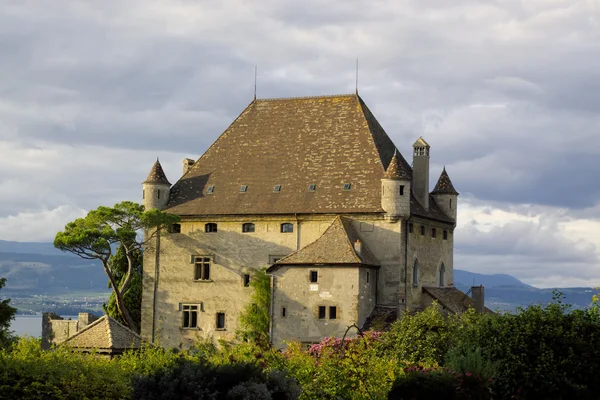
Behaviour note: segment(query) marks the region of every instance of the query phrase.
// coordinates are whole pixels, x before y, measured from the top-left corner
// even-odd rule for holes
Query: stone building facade
[[[412,167],[401,154],[360,97],[354,95],[254,100],[198,160],[184,159],[182,176],[172,187],[157,160],[142,187],[145,208],[157,208],[181,216],[181,221],[149,242],[144,255],[142,338],[167,347],[187,347],[198,338],[234,339],[240,312],[250,300],[251,290],[248,285],[253,271],[267,266],[272,288],[271,337],[274,344],[281,347],[284,340],[315,342],[325,336],[342,335],[348,325],[367,326],[374,314],[388,313],[396,316],[408,310],[418,310],[432,298],[438,299],[442,307],[453,312],[470,304],[470,299],[453,287],[453,242],[458,195],[444,169],[433,191],[429,191],[429,144],[421,137],[413,144]],[[454,299],[460,304],[445,305],[441,298]]]

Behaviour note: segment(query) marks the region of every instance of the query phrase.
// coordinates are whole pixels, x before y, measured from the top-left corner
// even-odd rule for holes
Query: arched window
[[[284,233],[290,233],[294,231],[294,227],[292,223],[282,223],[281,226],[281,232]]]
[[[209,233],[213,233],[218,231],[216,223],[208,223],[206,224],[205,225],[205,232]]]
[[[253,223],[244,223],[242,226],[242,232],[245,233],[250,233],[255,232],[255,224]]]
[[[440,287],[444,287],[445,285],[445,266],[443,262],[440,267],[439,274],[439,285]]]
[[[419,269],[418,260],[415,259],[414,265],[413,266],[412,281],[413,287],[414,287],[418,286],[419,276]]]

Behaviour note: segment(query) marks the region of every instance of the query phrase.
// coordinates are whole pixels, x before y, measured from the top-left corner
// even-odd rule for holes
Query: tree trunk
[[[119,290],[118,285],[113,275],[108,266],[108,262],[102,259],[102,263],[106,273],[108,276],[112,287],[115,294],[115,298],[118,310],[121,315],[124,319],[129,328],[136,332],[138,332],[137,324],[134,321],[125,305],[121,290]]]

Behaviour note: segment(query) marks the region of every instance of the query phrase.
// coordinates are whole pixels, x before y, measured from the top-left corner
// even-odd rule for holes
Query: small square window
[[[314,192],[316,189],[316,184],[310,184],[308,187],[308,191],[310,192]]]
[[[293,233],[294,229],[294,227],[292,223],[283,223],[282,225],[281,223],[281,228],[280,228],[282,233]]]
[[[220,330],[224,330],[225,328],[225,313],[223,312],[218,312],[216,315],[216,329]]]
[[[172,224],[170,230],[171,233],[181,233],[181,225],[179,224]]]
[[[318,313],[318,318],[321,319],[325,319],[326,317],[326,307],[324,306],[319,306]]]
[[[425,234],[425,226],[421,225],[420,229],[420,233],[423,237]]]
[[[337,317],[337,307],[335,306],[330,306],[329,309],[329,319],[336,319]]]
[[[443,232],[443,240],[447,240],[448,236],[448,233],[445,229]]]
[[[343,188],[345,191],[349,191],[351,188],[351,183],[345,183]]]
[[[432,238],[436,238],[437,234],[436,228],[432,228]]]
[[[249,287],[250,285],[250,275],[248,274],[244,274],[243,277],[243,286],[245,287]]]
[[[247,192],[247,185],[241,185],[240,188],[240,192],[243,193]]]
[[[318,271],[310,271],[310,282],[313,283],[317,283],[318,281]]]
[[[279,193],[281,190],[281,185],[275,185],[273,191],[274,192]]]
[[[207,190],[207,194],[213,194],[214,190],[214,186],[212,185],[210,186],[208,186]]]
[[[253,223],[244,223],[242,226],[242,232],[245,233],[251,233],[255,232],[255,224]]]
[[[281,314],[281,315],[284,319],[286,316],[286,307],[282,307]]]
[[[399,188],[399,193],[400,195],[404,195],[404,190],[405,186],[404,185],[400,185]]]

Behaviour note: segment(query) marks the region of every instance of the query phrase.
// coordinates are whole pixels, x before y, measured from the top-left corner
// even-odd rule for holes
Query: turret
[[[447,215],[456,221],[457,215],[457,198],[459,194],[455,189],[444,167],[442,172],[434,189],[431,194],[437,204],[442,210]]]
[[[429,170],[430,146],[421,136],[413,145],[413,192],[417,200],[425,209],[429,209]]]
[[[169,199],[171,186],[157,157],[157,160],[154,164],[146,180],[142,183],[143,189],[143,203],[146,210],[155,209],[163,210]]]
[[[387,213],[386,218],[394,220],[402,217],[406,218],[410,216],[410,205],[411,179],[408,166],[402,157],[396,151],[388,166],[383,178],[381,179],[382,189],[381,206]]]

